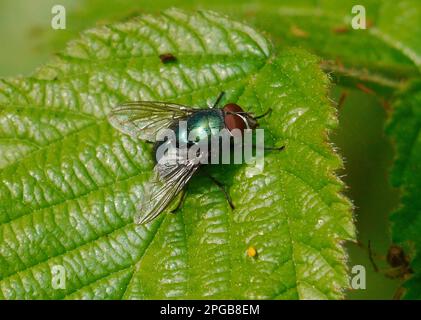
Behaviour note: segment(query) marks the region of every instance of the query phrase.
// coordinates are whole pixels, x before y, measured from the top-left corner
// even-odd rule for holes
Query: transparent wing
[[[132,102],[120,105],[114,108],[110,113],[108,117],[109,121],[113,127],[122,132],[137,138],[154,142],[156,141],[156,135],[159,130],[167,128],[176,120],[180,120],[187,117],[198,109],[192,108],[182,105],[164,102],[146,101],[140,101],[138,102]]]
[[[144,198],[138,209],[138,213],[135,218],[135,224],[143,224],[151,221],[157,217],[171,202],[184,187],[199,167],[200,165],[200,157],[194,159],[185,160],[178,158],[176,162],[162,162],[157,164],[154,169],[154,177],[145,187],[145,193]]]

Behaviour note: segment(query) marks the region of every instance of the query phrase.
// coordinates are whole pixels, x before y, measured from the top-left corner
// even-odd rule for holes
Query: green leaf
[[[335,71],[345,72],[362,79],[373,80],[382,80],[386,83],[388,78],[407,77],[416,73],[409,57],[403,52],[380,37],[376,32],[378,23],[383,22],[382,12],[378,9],[383,7],[383,0],[364,0],[357,3],[353,0],[333,1],[313,1],[309,0],[293,1],[285,4],[275,0],[266,0],[262,2],[256,2],[254,7],[247,2],[243,5],[244,11],[250,15],[255,26],[269,32],[281,46],[300,46],[334,63]],[[354,16],[352,9],[356,4],[365,6],[366,11],[367,29],[353,29],[350,22]],[[405,33],[409,36],[414,34],[410,29]]]
[[[404,0],[402,1],[385,1],[381,8],[379,16],[380,16],[378,29],[373,30],[373,33],[383,40],[386,43],[399,50],[415,63],[421,71],[421,30],[420,26],[421,14],[421,3],[416,0]]]
[[[393,137],[396,143],[396,149],[397,155],[391,177],[392,184],[402,189],[401,205],[390,218],[392,223],[392,237],[394,242],[400,244],[406,249],[406,253],[412,256],[411,266],[415,274],[406,284],[408,290],[405,296],[408,299],[421,299],[421,224],[421,200],[419,196],[421,192],[421,137],[420,133],[421,127],[421,82],[416,82],[405,92],[401,93],[395,104],[393,117],[388,127],[388,134]]]
[[[2,156],[0,178],[0,297],[5,299],[30,298],[121,298],[125,299],[150,298],[340,298],[348,280],[342,241],[355,238],[349,201],[340,194],[344,184],[333,174],[342,164],[327,140],[327,133],[337,125],[334,110],[326,97],[328,80],[318,67],[316,58],[300,50],[283,50],[278,53],[265,38],[248,26],[211,12],[188,13],[173,9],[156,16],[148,15],[122,23],[99,27],[85,32],[51,63],[40,68],[32,77],[5,79],[0,82],[0,148]],[[192,178],[183,208],[176,214],[163,213],[159,219],[145,226],[137,226],[132,223],[144,185],[151,175],[153,157],[151,145],[121,134],[112,128],[105,119],[107,113],[119,102],[130,100],[161,100],[205,107],[223,90],[227,92],[227,100],[238,103],[248,111],[260,113],[271,106],[273,114],[260,122],[269,144],[275,145],[286,144],[286,151],[266,153],[263,173],[256,172],[254,165],[211,167],[211,172],[227,185],[236,208],[232,212],[221,191],[202,174]],[[62,264],[66,271],[66,289],[53,289],[51,267]],[[158,54],[172,52],[178,59],[177,63],[161,64]],[[253,245],[258,253],[256,258],[247,257],[246,249]]]
[[[105,8],[101,0],[79,0],[82,10],[69,10],[69,15],[74,22],[65,33],[53,34],[55,47],[61,47],[65,40],[81,30],[100,21],[111,21],[128,17],[138,12],[156,12],[172,6],[184,8],[204,8],[226,13],[247,21],[257,28],[265,31],[281,46],[298,46],[317,54],[330,62],[327,67],[340,74],[345,74],[363,81],[378,83],[387,87],[396,87],[400,84],[397,80],[410,78],[420,73],[415,66],[420,54],[420,38],[418,25],[419,19],[419,4],[414,0],[393,1],[373,0],[362,0],[357,3],[353,0],[331,1],[296,0],[292,1],[267,0],[259,1],[239,0],[227,2],[223,0],[207,1],[159,1],[109,0]],[[363,5],[366,9],[367,30],[354,30],[351,26],[351,21],[354,16],[352,9],[355,4]],[[402,15],[407,19],[399,19]]]
[[[28,16],[19,15],[22,20],[20,29],[4,20],[4,25],[0,30],[0,39],[6,41],[12,32],[18,35],[17,39],[23,39],[21,46],[8,46],[4,51],[3,64],[0,68],[12,74],[12,70],[23,72],[47,57],[46,52],[61,49],[68,40],[74,38],[80,31],[101,23],[111,22],[121,19],[126,19],[142,12],[158,12],[172,6],[190,9],[209,9],[230,14],[234,17],[245,20],[261,30],[265,30],[280,46],[299,46],[317,54],[330,62],[327,68],[341,74],[345,74],[362,81],[373,82],[388,87],[400,86],[399,79],[407,79],[419,73],[413,62],[419,62],[420,38],[418,25],[420,10],[416,0],[391,1],[375,0],[362,0],[357,3],[353,0],[332,1],[328,0],[300,0],[281,2],[277,0],[250,1],[246,0],[227,1],[221,0],[208,1],[172,0],[151,1],[147,0],[109,0],[105,6],[103,0],[63,0],[62,4],[66,7],[69,22],[66,29],[58,32],[49,28],[49,12],[52,5],[45,1],[41,10],[39,4],[30,10]],[[352,7],[357,4],[362,5],[366,8],[368,30],[355,30],[351,29]],[[23,6],[16,0],[4,0],[5,4],[2,10],[6,16],[12,16],[18,6]],[[20,59],[12,58],[13,53],[32,57],[13,67]],[[35,36],[27,37],[27,29],[38,31]],[[32,48],[37,46],[37,52]]]

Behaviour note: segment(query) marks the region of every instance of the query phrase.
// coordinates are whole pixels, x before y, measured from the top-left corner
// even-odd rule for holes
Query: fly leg
[[[213,108],[217,107],[220,102],[225,94],[225,93],[226,92],[222,91],[217,98],[214,104],[211,108]]]
[[[220,182],[209,174],[205,173],[206,176],[222,191],[224,195],[232,210],[236,209],[229,194],[224,184]]]
[[[285,145],[284,145],[280,147],[265,147],[262,149],[266,150],[279,151],[283,151],[285,149]],[[252,147],[255,148],[260,148],[262,147],[255,145],[257,144],[252,144]]]
[[[282,147],[264,147],[264,150],[270,150],[281,151],[285,149],[285,146],[280,146]]]
[[[258,116],[252,117],[255,119],[259,119],[264,117],[268,115],[272,112],[272,109],[270,108],[262,114]]]

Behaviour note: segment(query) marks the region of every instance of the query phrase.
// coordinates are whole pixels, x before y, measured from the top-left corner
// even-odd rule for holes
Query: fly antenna
[[[214,104],[211,108],[215,108],[220,102],[225,94],[225,93],[223,90],[219,95]]]
[[[270,107],[267,111],[262,114],[258,116],[254,117],[254,119],[258,119],[263,117],[271,113],[272,111],[272,110]]]

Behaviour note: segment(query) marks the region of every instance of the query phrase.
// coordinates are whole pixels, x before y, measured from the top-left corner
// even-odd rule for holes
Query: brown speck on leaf
[[[160,54],[159,57],[162,63],[166,64],[167,63],[175,62],[178,59],[171,53],[163,53],[165,54]]]
[[[302,38],[307,38],[309,37],[309,33],[302,29],[294,25],[292,25],[290,29],[291,34],[295,36],[295,37]]]
[[[341,34],[346,33],[350,31],[349,27],[345,25],[340,25],[342,26],[337,26],[332,29],[333,32],[337,34]]]

